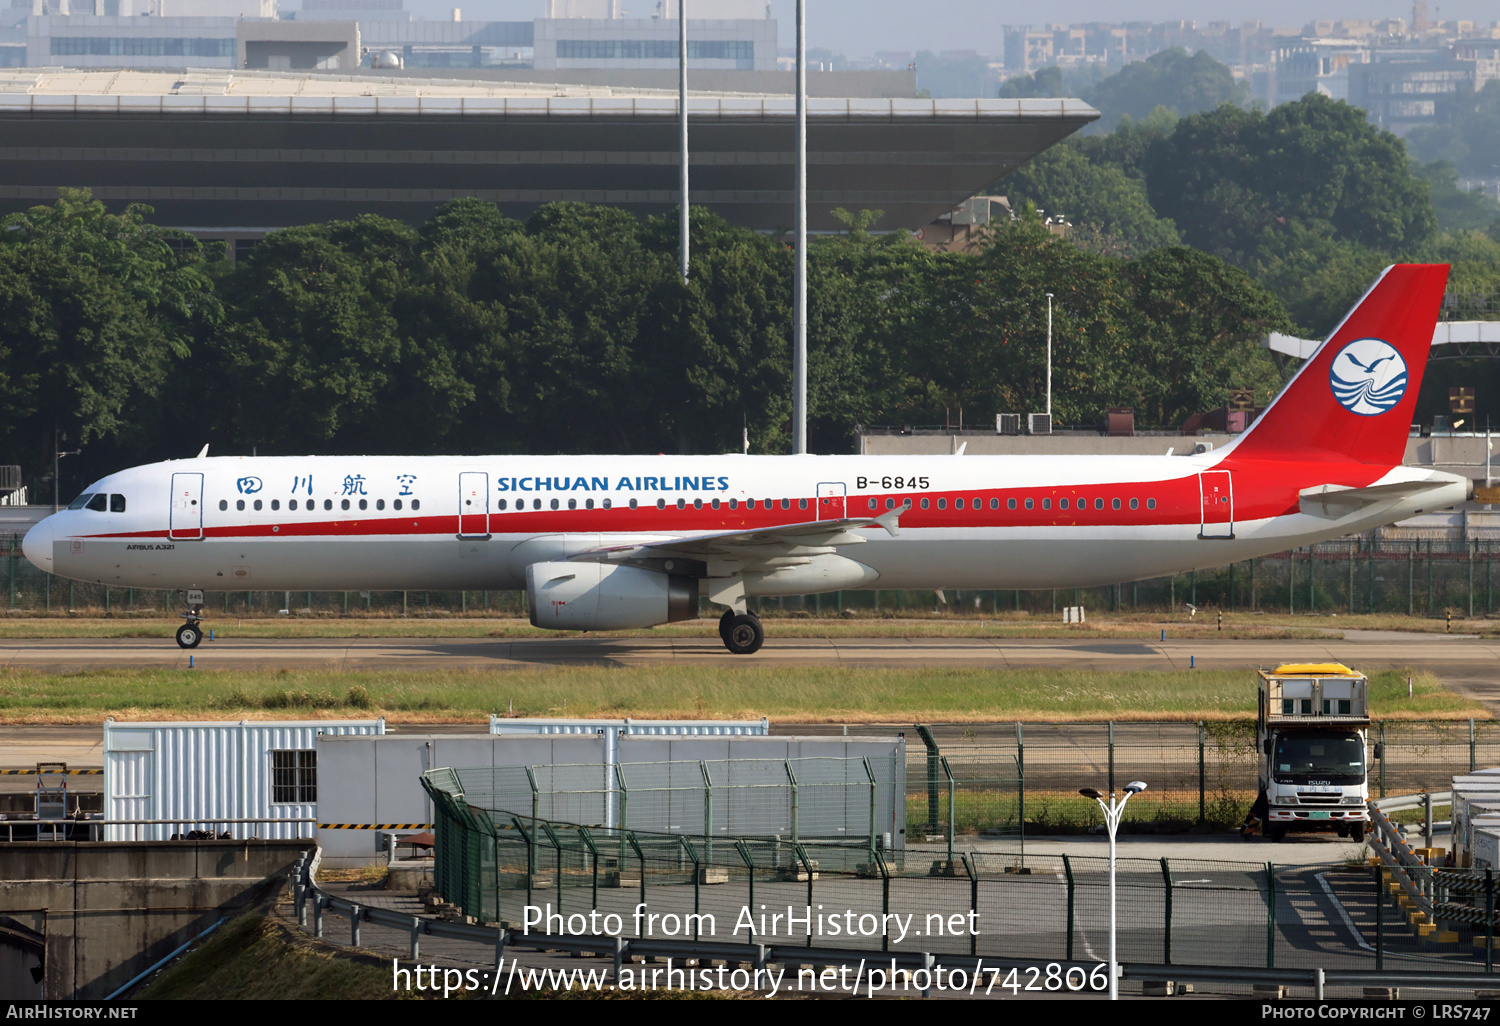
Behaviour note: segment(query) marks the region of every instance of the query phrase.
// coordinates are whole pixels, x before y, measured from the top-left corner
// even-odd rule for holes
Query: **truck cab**
[[[1289,664],[1260,672],[1258,719],[1259,787],[1265,805],[1264,832],[1274,841],[1281,841],[1288,832],[1335,832],[1340,836],[1362,841],[1369,824],[1366,750],[1369,724],[1367,677],[1341,664],[1324,664]]]

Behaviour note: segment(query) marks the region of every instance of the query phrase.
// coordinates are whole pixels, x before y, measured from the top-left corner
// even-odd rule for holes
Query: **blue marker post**
[[[194,662],[194,658],[190,653],[189,660],[189,668],[193,668]]]
[[[1195,669],[1195,656],[1190,656],[1190,669]]]
[[[1164,641],[1165,639],[1165,629],[1161,629],[1161,640]]]

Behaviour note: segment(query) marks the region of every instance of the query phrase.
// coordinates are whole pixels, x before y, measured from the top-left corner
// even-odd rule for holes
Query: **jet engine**
[[[540,628],[566,630],[605,630],[641,628],[698,617],[699,585],[697,578],[656,572],[636,567],[590,562],[546,562],[527,565],[526,571],[528,605],[531,624]]]

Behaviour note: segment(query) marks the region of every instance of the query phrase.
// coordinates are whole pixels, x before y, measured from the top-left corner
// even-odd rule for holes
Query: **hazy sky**
[[[945,50],[974,49],[998,55],[1002,47],[1002,25],[1023,23],[1195,19],[1199,21],[1261,20],[1272,24],[1299,27],[1312,19],[1411,17],[1411,0],[1162,0],[1051,0],[1045,4],[977,0],[807,0],[808,45],[838,50],[855,59],[883,50]],[[542,14],[543,0],[407,0],[407,9],[422,17],[446,16],[450,6],[461,5],[465,20],[529,19]],[[1500,6],[1492,0],[1429,0],[1429,17],[1436,19],[1471,19],[1490,24],[1500,19]],[[771,0],[782,46],[793,45],[795,0]],[[624,0],[628,11],[648,16],[654,0]],[[691,18],[694,0],[687,0]]]

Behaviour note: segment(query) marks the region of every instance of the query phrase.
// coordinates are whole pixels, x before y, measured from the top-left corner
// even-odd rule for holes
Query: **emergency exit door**
[[[1202,514],[1200,538],[1233,538],[1233,505],[1231,471],[1209,471],[1199,474]]]
[[[459,520],[459,538],[486,538],[490,537],[488,501],[488,474],[476,472],[460,473]]]

